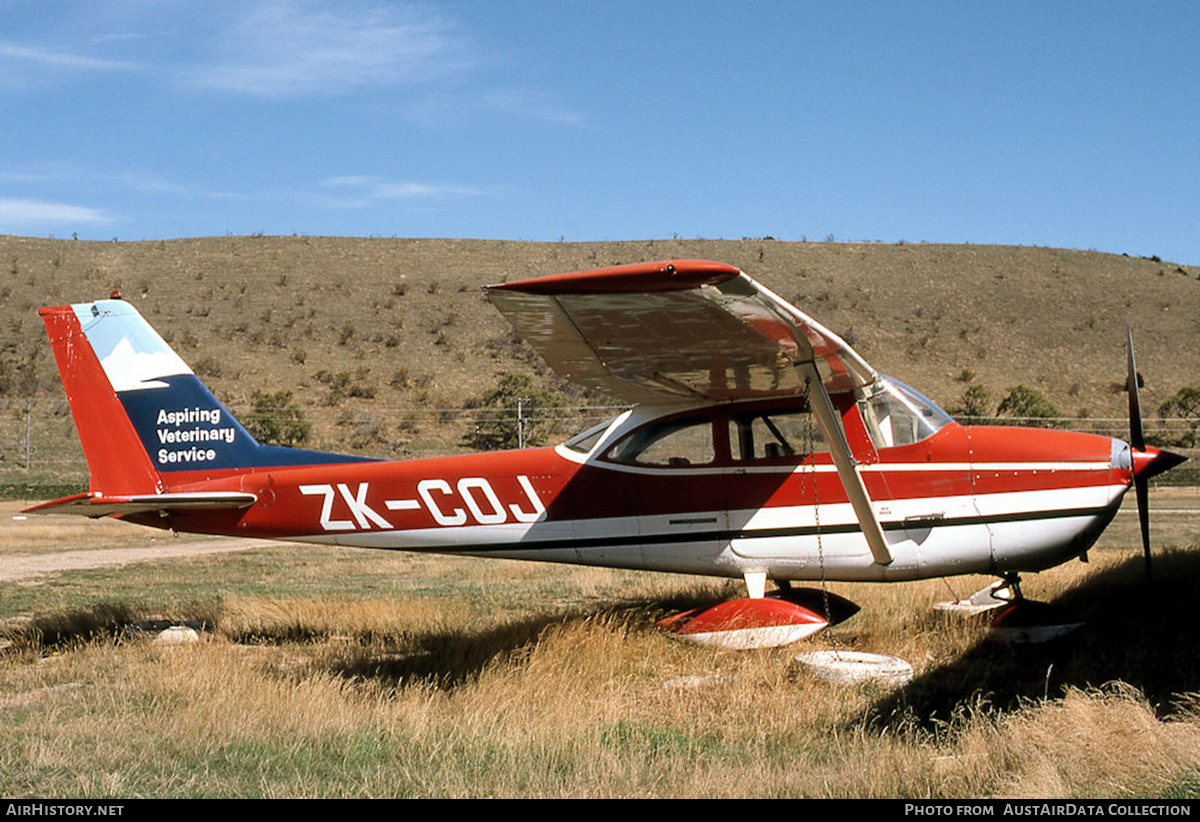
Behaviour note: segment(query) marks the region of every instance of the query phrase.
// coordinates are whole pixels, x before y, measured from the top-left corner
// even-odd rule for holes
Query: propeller
[[[1127,326],[1127,385],[1129,408],[1130,440],[1135,492],[1144,554],[1146,577],[1150,580],[1152,563],[1149,527],[1148,482],[1151,477],[1168,470],[1186,460],[1184,456],[1152,447],[1146,448],[1140,403],[1139,380],[1135,362],[1131,328]]]

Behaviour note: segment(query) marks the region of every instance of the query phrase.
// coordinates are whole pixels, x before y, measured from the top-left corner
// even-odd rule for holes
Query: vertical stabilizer
[[[140,495],[162,493],[174,480],[193,481],[258,467],[356,461],[360,458],[258,444],[132,305],[117,298],[87,303],[41,309],[90,472],[89,491],[109,495]]]

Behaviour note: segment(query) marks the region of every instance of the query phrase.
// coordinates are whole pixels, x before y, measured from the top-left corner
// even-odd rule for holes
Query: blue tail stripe
[[[189,373],[158,378],[164,386],[119,392],[118,396],[154,467],[161,472],[289,466],[369,461],[364,458],[264,445],[260,445],[196,377]]]

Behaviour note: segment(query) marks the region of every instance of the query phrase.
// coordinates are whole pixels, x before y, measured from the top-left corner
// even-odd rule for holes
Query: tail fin
[[[358,461],[353,457],[260,445],[218,400],[131,304],[118,299],[40,309],[45,324],[90,471],[89,490],[93,493],[134,495],[161,494],[173,479],[192,481],[255,467]]]

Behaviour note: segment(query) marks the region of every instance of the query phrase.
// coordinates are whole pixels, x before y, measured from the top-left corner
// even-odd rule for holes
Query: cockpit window
[[[882,377],[878,384],[878,390],[861,404],[864,421],[876,448],[905,445],[918,442],[934,434],[952,420],[945,412],[930,400],[912,388],[890,378]]]
[[[706,417],[691,417],[664,421],[643,427],[626,436],[606,452],[605,458],[618,463],[641,465],[678,467],[711,464],[716,458],[712,421]]]

